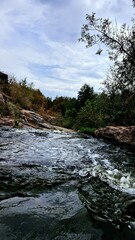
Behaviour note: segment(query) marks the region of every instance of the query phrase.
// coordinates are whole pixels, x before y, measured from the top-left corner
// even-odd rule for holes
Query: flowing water
[[[26,240],[30,239],[43,240],[79,240],[131,240],[135,239],[135,155],[133,151],[89,136],[74,133],[70,134],[53,131],[47,131],[26,129],[22,130],[1,128],[0,133],[0,240]]]

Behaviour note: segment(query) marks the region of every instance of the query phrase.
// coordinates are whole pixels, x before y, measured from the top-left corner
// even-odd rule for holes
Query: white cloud
[[[106,52],[101,56],[97,56],[94,49],[85,49],[85,46],[77,41],[80,36],[81,27],[85,20],[85,13],[97,12],[97,16],[110,17],[113,19],[118,18],[120,22],[124,22],[126,15],[126,20],[130,19],[132,12],[131,4],[124,0],[119,1],[117,0],[113,1],[107,0],[106,1],[98,0],[94,1],[90,0],[67,0],[63,1],[59,0],[52,1],[34,0],[0,0],[1,7],[0,16],[1,21],[0,30],[0,49],[1,55],[0,70],[13,74],[19,79],[26,77],[30,82],[34,82],[35,86],[39,88],[43,93],[47,94],[47,90],[50,95],[61,95],[76,96],[79,89],[84,83],[88,83],[96,89],[97,91],[100,86],[100,82],[102,82],[109,63]],[[129,12],[126,10],[129,6]],[[119,9],[121,6],[121,14]]]

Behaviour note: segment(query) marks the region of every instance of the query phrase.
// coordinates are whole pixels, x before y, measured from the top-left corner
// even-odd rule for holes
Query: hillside
[[[51,99],[47,98],[43,95],[39,89],[34,89],[33,84],[28,84],[26,80],[27,79],[22,80],[21,82],[17,82],[15,78],[9,78],[7,74],[0,72],[0,125],[20,126],[27,125],[34,127],[38,127],[53,128],[55,129],[57,125],[61,126],[62,119],[62,115],[61,114],[57,112],[52,110],[49,106],[49,102],[51,102]]]

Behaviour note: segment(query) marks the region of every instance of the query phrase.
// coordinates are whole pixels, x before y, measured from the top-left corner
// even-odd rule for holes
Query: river
[[[76,133],[64,133],[57,131],[47,131],[27,129],[8,129],[3,127],[0,131],[0,240],[27,240],[31,239],[42,240],[135,240],[135,154],[132,150],[85,135],[81,135]]]

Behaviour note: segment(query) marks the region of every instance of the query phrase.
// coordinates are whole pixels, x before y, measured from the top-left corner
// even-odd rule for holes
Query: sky
[[[78,40],[80,37],[82,24],[85,24],[85,19],[86,15],[95,12],[97,17],[109,18],[119,24],[126,23],[131,24],[131,19],[133,16],[132,0],[48,0],[0,0],[0,71],[4,72],[15,77],[19,80],[26,78],[29,83],[33,82],[35,88],[40,89],[43,94],[48,97],[54,98],[57,96],[77,97],[77,94],[80,88],[86,83],[93,87],[96,92],[100,91],[103,86],[101,84],[105,78],[110,64],[106,51],[105,50],[101,56],[95,55],[95,48],[86,48],[84,43],[80,43]]]

